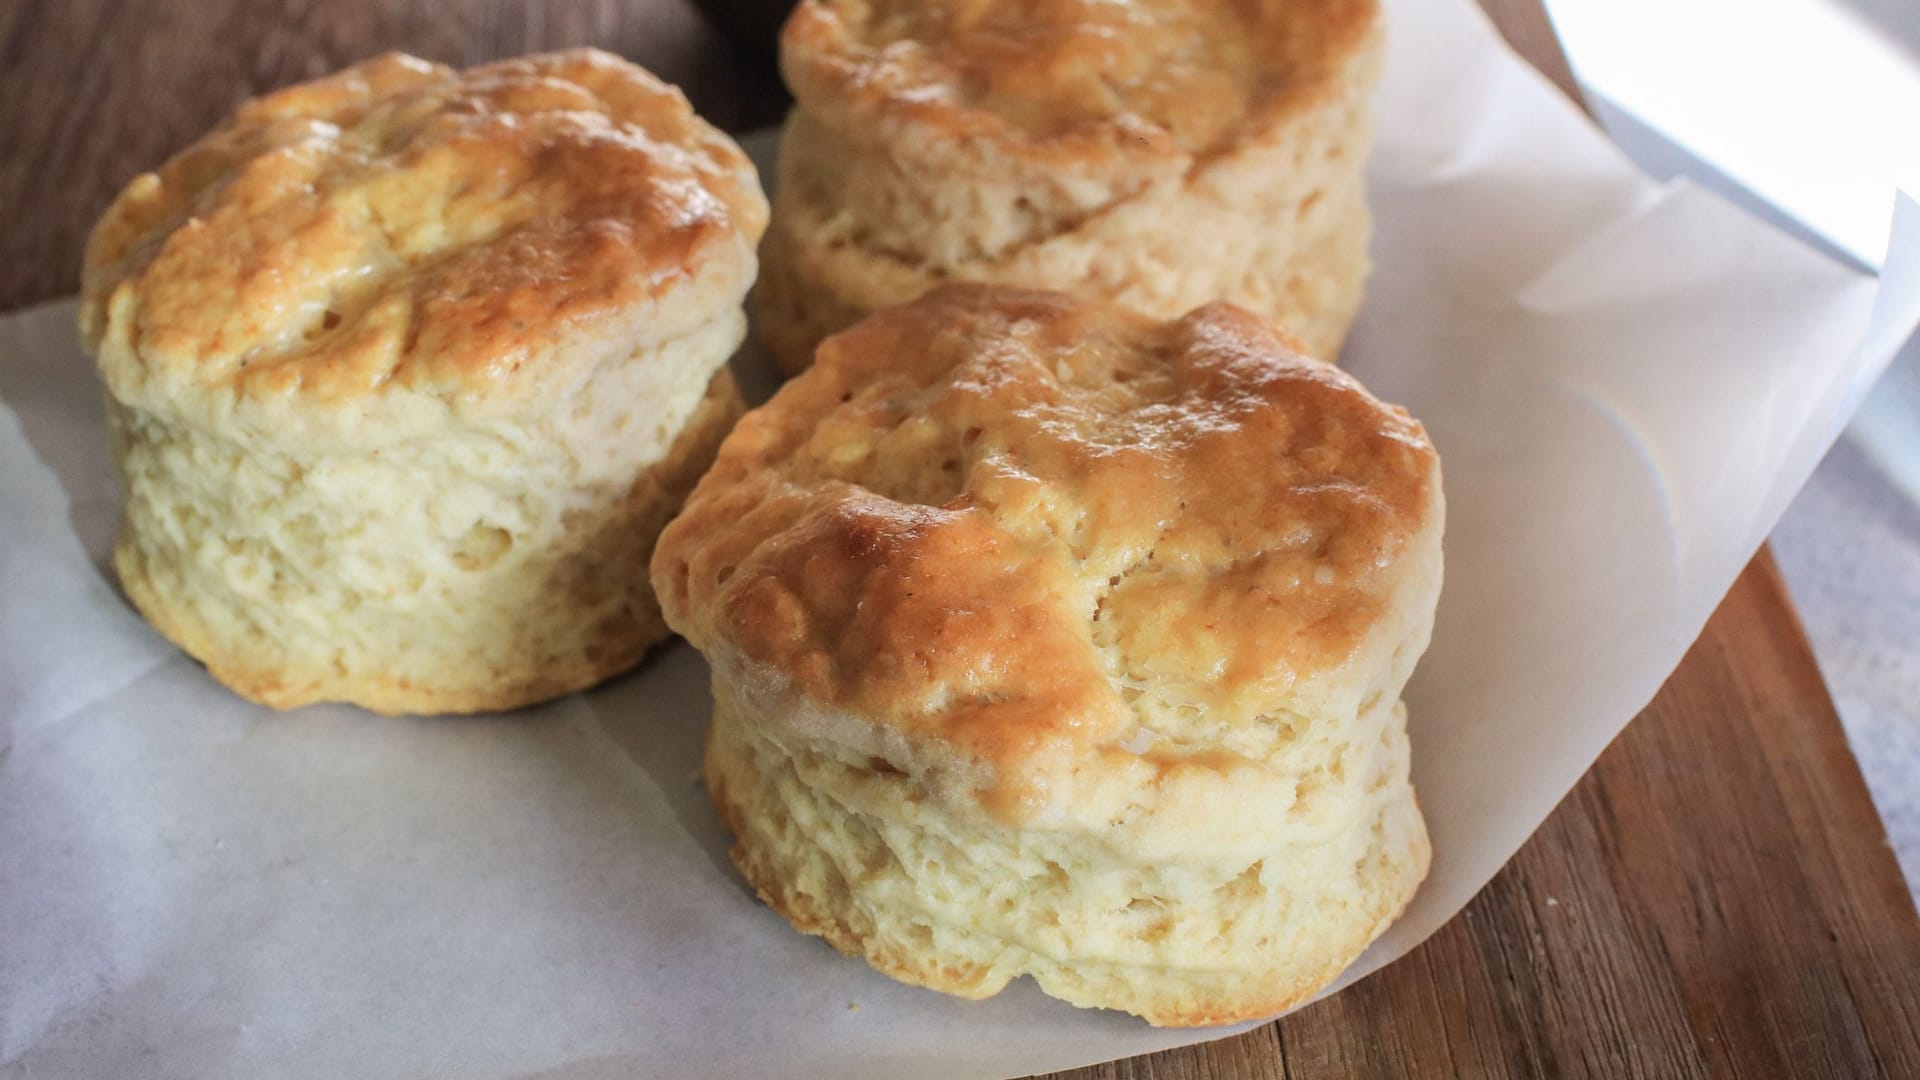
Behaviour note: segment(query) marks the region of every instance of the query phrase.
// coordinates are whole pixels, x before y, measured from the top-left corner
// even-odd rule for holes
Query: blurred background
[[[1572,64],[1596,115],[1626,152],[1657,178],[1686,175],[1846,262],[1876,270],[1885,251],[1895,186],[1920,199],[1920,0],[1546,0]],[[1908,345],[1776,530],[1774,547],[1909,883],[1920,898],[1920,338]]]

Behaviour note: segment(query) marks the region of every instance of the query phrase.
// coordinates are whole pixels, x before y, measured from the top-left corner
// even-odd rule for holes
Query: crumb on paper
[[[856,1002],[849,1002],[847,1005],[847,1011],[850,1013],[858,1012],[860,1005]]]

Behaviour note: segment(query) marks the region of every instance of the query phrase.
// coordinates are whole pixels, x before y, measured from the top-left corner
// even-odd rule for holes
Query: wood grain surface
[[[1747,569],[1674,676],[1529,843],[1461,916],[1405,960],[1331,1000],[1237,1038],[1057,1075],[1079,1079],[1362,1076],[1920,1077],[1920,925],[1777,572],[1764,554]],[[683,86],[703,113],[736,131],[776,120],[786,102],[762,48],[730,40],[683,0],[382,0],[358,3],[289,0],[0,0],[0,200],[8,219],[0,241],[0,310],[72,292],[86,227],[123,182],[196,136],[245,96],[393,47],[459,63],[586,42],[629,55]],[[1538,0],[1484,0],[1510,41],[1565,88],[1572,81]],[[730,6],[729,30],[752,39],[777,0]]]

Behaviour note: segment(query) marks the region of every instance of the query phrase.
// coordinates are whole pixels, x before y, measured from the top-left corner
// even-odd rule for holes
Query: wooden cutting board
[[[1776,568],[1764,553],[1748,568],[1669,682],[1513,861],[1460,916],[1408,958],[1335,998],[1238,1038],[1058,1075],[1068,1077],[1571,1076],[1920,1077],[1920,924]],[[201,133],[243,97],[394,47],[459,64],[567,44],[596,44],[631,56],[684,87],[702,112],[735,131],[776,121],[785,101],[765,53],[722,35],[684,0],[412,0],[319,4],[298,0],[9,0],[0,6],[0,269],[0,310],[71,293],[86,228],[120,184]],[[1564,58],[1538,0],[1482,0],[1513,44],[1565,90],[1574,90]],[[746,0],[728,7],[751,26],[781,0]]]

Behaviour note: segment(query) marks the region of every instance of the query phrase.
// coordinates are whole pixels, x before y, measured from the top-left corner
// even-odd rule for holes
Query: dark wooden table
[[[1060,1075],[1077,1077],[1538,1076],[1920,1077],[1920,924],[1777,571],[1764,553],[1745,571],[1677,672],[1536,835],[1463,914],[1406,959],[1337,997],[1238,1038]],[[72,293],[85,230],[119,185],[201,133],[244,96],[318,74],[387,47],[462,64],[533,49],[592,43],[620,52],[684,86],[699,109],[737,131],[776,120],[784,100],[765,57],[724,37],[682,0],[341,0],[0,0],[0,278],[0,310]],[[1512,43],[1566,89],[1572,81],[1538,0],[1483,0]]]

